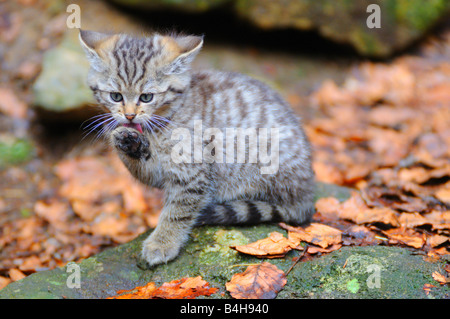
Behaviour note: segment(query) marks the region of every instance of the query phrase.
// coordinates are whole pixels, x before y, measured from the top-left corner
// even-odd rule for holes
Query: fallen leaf
[[[199,276],[192,278],[184,278],[166,283],[157,288],[154,282],[151,282],[144,286],[137,287],[130,290],[121,290],[117,291],[118,296],[109,297],[106,299],[193,299],[199,296],[208,296],[217,292],[219,288],[210,288],[208,283]]]
[[[431,224],[433,229],[436,230],[441,230],[445,229],[450,230],[450,212],[449,210],[445,211],[432,210],[431,212],[423,215],[427,220],[427,224]]]
[[[450,278],[448,278],[444,275],[438,272],[438,271],[434,271],[432,275],[433,279],[434,279],[442,285],[450,283]]]
[[[437,287],[431,284],[424,284],[423,289],[426,295],[430,295],[429,294],[432,288],[436,288]]]
[[[425,224],[429,223],[428,219],[418,213],[404,213],[400,215],[398,219],[400,223],[403,227],[409,228],[413,228],[417,226],[425,225]]]
[[[117,296],[108,297],[107,299],[151,299],[155,290],[157,288],[154,282],[150,282],[144,286],[140,286],[130,290],[121,290],[117,291]]]
[[[48,222],[53,226],[60,230],[66,230],[68,225],[69,212],[70,210],[68,203],[62,201],[56,200],[45,201],[41,200],[36,202],[34,206],[34,210],[37,215],[41,217]]]
[[[12,280],[11,279],[6,277],[0,276],[0,290],[7,286],[8,284],[12,282]]]
[[[289,231],[289,237],[291,240],[304,241],[312,244],[317,245],[323,248],[327,248],[328,246],[341,243],[342,241],[341,231],[337,229],[324,224],[312,223],[308,226],[304,228],[302,227],[295,227],[280,223],[281,227]]]
[[[372,186],[367,188],[363,189],[361,193],[368,206],[387,207],[393,209],[409,212],[420,212],[425,211],[428,207],[426,203],[419,198],[405,195],[402,190],[396,189],[392,189],[385,187]]]
[[[284,272],[279,269],[274,265],[267,262],[262,262],[261,264],[249,266],[244,272],[233,275],[230,281],[226,283],[226,288],[234,299],[274,299],[287,282]]]
[[[0,112],[12,117],[20,119],[25,119],[27,115],[28,108],[26,104],[19,99],[12,89],[4,87],[0,87]]]
[[[429,243],[431,247],[436,247],[443,244],[448,241],[450,241],[450,237],[441,235],[433,235],[428,238],[428,243]]]
[[[203,280],[201,276],[198,276],[194,278],[185,278],[178,280],[174,280],[168,283],[165,283],[160,287],[155,290],[153,298],[172,299],[193,299],[199,296],[208,296],[217,292],[219,288],[210,288],[208,283],[204,280]]]
[[[320,214],[329,219],[333,219],[337,218],[339,213],[338,210],[340,206],[340,203],[338,199],[334,197],[325,197],[317,200],[315,204],[316,210],[316,212],[320,213]]]
[[[307,252],[310,254],[323,253],[329,253],[336,250],[338,250],[343,246],[340,244],[333,244],[327,248],[323,248],[315,246],[308,246]]]
[[[22,279],[26,277],[26,275],[18,269],[13,268],[9,270],[9,276],[12,281],[17,281]]]
[[[232,248],[240,252],[258,257],[271,258],[277,257],[282,257],[289,251],[295,248],[300,245],[300,241],[294,241],[285,237],[279,232],[272,232],[268,237],[246,245],[234,246],[229,246]]]
[[[440,200],[441,201],[449,205],[450,205],[450,185],[449,187],[443,188],[440,189],[435,192],[434,196]]]
[[[357,224],[374,223],[378,223],[389,224],[395,227],[401,226],[395,213],[395,211],[387,207],[383,207],[369,208],[359,194],[353,191],[350,198],[341,204],[339,211],[339,217],[345,219],[351,220]]]
[[[413,231],[413,230],[401,228],[395,228],[382,232],[386,235],[392,240],[395,242],[397,241],[406,245],[419,249],[425,244],[425,241],[423,235],[419,233]]]

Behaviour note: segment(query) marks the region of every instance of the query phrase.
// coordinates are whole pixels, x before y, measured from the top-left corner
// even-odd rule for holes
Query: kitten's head
[[[180,96],[189,84],[190,78],[189,72],[190,64],[201,48],[203,43],[203,38],[195,36],[165,36],[157,34],[149,37],[135,37],[123,34],[109,34],[80,30],[80,41],[86,53],[91,65],[88,77],[88,85],[93,91],[98,102],[110,111],[114,120],[119,125],[133,126],[140,130],[149,121],[152,116],[164,116],[170,112],[170,107]]]

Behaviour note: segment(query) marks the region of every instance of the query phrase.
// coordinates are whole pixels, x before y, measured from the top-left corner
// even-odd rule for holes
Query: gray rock
[[[68,30],[65,34],[64,38],[58,46],[46,52],[43,59],[42,71],[36,80],[33,87],[33,104],[47,111],[61,113],[72,111],[96,102],[91,91],[87,86],[86,82],[89,63],[79,43],[77,30]]]

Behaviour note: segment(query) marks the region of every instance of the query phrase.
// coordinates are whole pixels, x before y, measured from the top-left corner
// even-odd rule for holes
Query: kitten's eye
[[[153,94],[149,93],[147,94],[141,94],[139,98],[140,101],[144,103],[149,103],[153,98]]]
[[[113,101],[118,102],[122,101],[123,99],[123,98],[122,94],[116,92],[112,92],[111,94],[110,92],[110,96]]]

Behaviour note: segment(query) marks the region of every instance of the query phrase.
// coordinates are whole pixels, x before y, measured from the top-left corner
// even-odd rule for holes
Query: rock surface
[[[42,71],[36,80],[33,87],[33,93],[34,99],[33,104],[48,111],[60,113],[74,110],[91,104],[95,102],[92,92],[87,86],[86,82],[89,63],[79,43],[77,30],[68,30],[65,34],[64,38],[58,46],[46,52],[43,59]]]
[[[152,281],[158,285],[184,277],[202,276],[213,287],[219,288],[218,293],[212,295],[208,298],[231,298],[225,288],[225,284],[234,274],[244,271],[248,264],[260,263],[261,259],[241,254],[229,248],[230,245],[237,245],[255,241],[265,237],[272,231],[285,232],[275,224],[247,227],[202,227],[194,230],[190,241],[180,255],[172,262],[149,269],[144,268],[139,258],[141,243],[149,233],[141,235],[129,243],[110,249],[76,264],[70,263],[64,267],[36,273],[9,285],[0,291],[0,298],[104,298],[116,295],[117,290],[130,289]],[[344,247],[337,251],[310,261],[298,263],[289,274],[285,288],[278,294],[278,298],[445,298],[450,296],[450,287],[437,284],[430,275],[444,265],[443,261],[435,263],[425,262],[422,257],[409,250],[396,247],[375,246],[373,247]],[[318,186],[317,197],[334,195],[343,200],[348,196],[348,191],[342,188],[322,184]],[[300,254],[296,251],[291,251],[284,258],[267,260],[285,272],[294,264],[292,258]],[[75,283],[72,278],[78,268],[80,272],[80,288],[68,288]],[[435,284],[427,296],[423,286],[428,283]]]
[[[441,20],[448,16],[450,12],[450,2],[446,0],[433,0],[429,1],[413,0],[408,1],[386,0],[375,0],[370,2],[360,1],[344,1],[326,0],[322,1],[306,0],[291,0],[283,1],[261,0],[236,0],[232,1],[222,0],[209,1],[199,0],[186,0],[182,1],[162,0],[155,1],[145,0],[114,0],[112,1],[130,7],[149,10],[166,8],[191,12],[203,12],[217,7],[224,4],[230,4],[238,15],[263,29],[292,28],[303,30],[316,30],[325,37],[337,42],[347,43],[354,47],[360,54],[373,57],[386,57],[397,51],[405,48],[423,35]],[[366,21],[373,11],[366,12],[368,4],[379,4],[381,28],[368,28]]]

